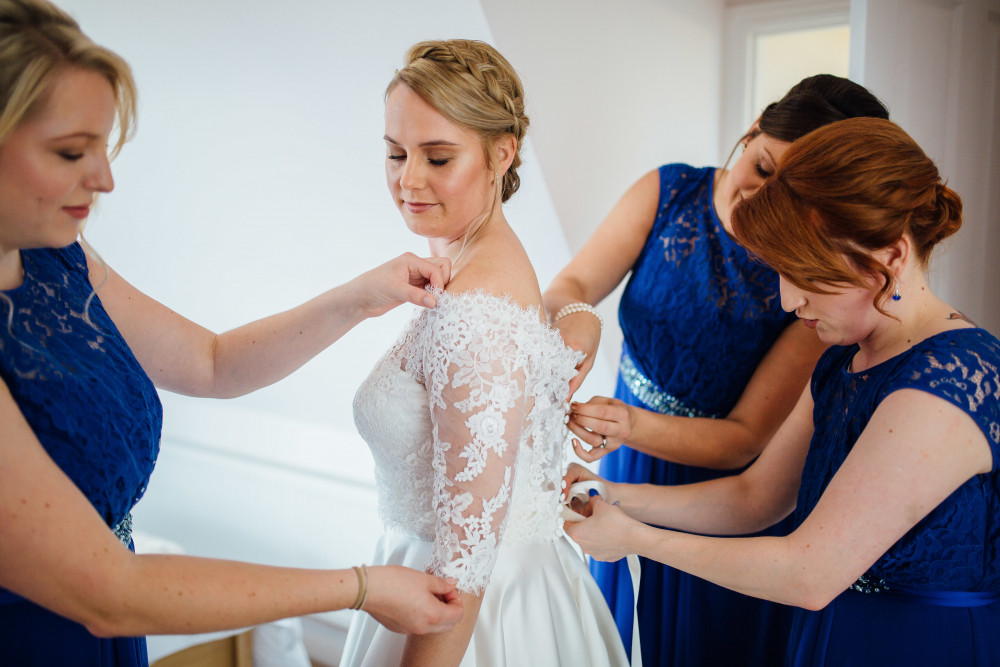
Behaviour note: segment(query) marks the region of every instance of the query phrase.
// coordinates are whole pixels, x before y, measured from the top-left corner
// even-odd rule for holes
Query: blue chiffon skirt
[[[0,589],[0,665],[22,667],[148,667],[148,661],[145,637],[97,638],[82,625],[58,615],[17,595]]]
[[[849,589],[823,609],[816,612],[796,609],[793,621],[786,665],[792,667],[902,667],[939,666],[983,667],[1000,665],[1000,602],[975,606],[952,606],[962,602],[944,599],[919,601],[890,593],[865,594]]]
[[[670,666],[675,667],[735,666],[742,667],[781,667],[785,661],[785,652],[792,621],[793,608],[739,594],[653,561],[640,559],[642,567],[638,613],[644,667]],[[623,446],[601,459],[600,474],[611,481],[672,485],[693,483],[737,473],[682,465],[661,460]],[[611,563],[591,561],[591,570],[612,611],[626,648],[630,653],[633,618],[633,592],[625,559]],[[615,396],[629,404],[645,407],[619,375]],[[763,532],[759,535],[785,535],[792,529],[790,518]]]

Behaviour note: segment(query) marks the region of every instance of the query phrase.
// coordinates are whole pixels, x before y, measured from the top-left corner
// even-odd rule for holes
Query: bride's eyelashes
[[[450,162],[452,158],[448,157],[446,158],[427,158],[427,161],[434,166],[445,166]],[[387,159],[395,162],[399,162],[405,160],[407,156],[404,154],[388,154]]]

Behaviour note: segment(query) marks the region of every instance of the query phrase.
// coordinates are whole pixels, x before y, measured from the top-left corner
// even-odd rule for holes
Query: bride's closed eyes
[[[443,166],[447,164],[451,161],[451,158],[436,158],[428,157],[427,160],[431,165],[438,166]],[[391,153],[387,155],[387,159],[396,162],[405,160],[407,156],[404,154],[395,154]]]

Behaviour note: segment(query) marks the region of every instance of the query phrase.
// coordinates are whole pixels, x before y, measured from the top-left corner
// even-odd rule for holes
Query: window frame
[[[751,124],[760,110],[752,109],[754,74],[756,63],[755,39],[761,35],[850,24],[850,0],[762,0],[727,6],[724,15],[724,30],[719,132],[720,164],[726,159],[736,142]]]

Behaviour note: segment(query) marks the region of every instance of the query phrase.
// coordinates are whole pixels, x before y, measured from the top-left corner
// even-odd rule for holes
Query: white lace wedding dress
[[[399,564],[456,578],[461,592],[486,593],[462,667],[541,666],[627,666],[625,653],[610,613],[583,560],[564,535],[559,515],[561,483],[565,465],[565,401],[580,353],[565,346],[558,332],[541,322],[537,309],[525,309],[503,298],[477,292],[454,295],[437,292],[438,306],[418,314],[360,387],[354,402],[355,420],[375,459],[380,514],[386,531],[378,545],[372,564]],[[368,615],[358,613],[351,624],[341,665],[382,667],[399,664],[406,636],[388,631]]]

